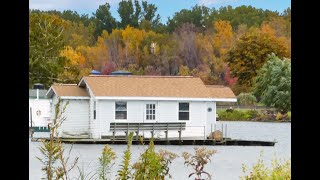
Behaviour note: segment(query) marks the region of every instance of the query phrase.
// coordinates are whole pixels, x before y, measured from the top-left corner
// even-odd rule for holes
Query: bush
[[[165,179],[165,177],[167,177],[171,179],[171,175],[169,173],[169,166],[173,160],[177,157],[179,157],[177,155],[171,152],[165,150],[161,150],[158,152],[155,151],[155,147],[153,141],[154,140],[151,140],[148,147],[145,151],[145,152],[141,154],[139,160],[132,166],[135,171],[133,175],[134,179],[145,180],[150,180],[148,179],[156,180]]]
[[[231,111],[227,110],[218,110],[217,113],[218,114],[217,119],[221,120],[232,121],[279,121],[283,122],[290,121],[291,119],[291,112],[286,113],[288,114],[283,114],[279,112],[278,113],[274,111],[270,110],[265,111],[257,110],[235,110],[235,109]]]
[[[250,120],[258,116],[258,112],[254,110],[247,110],[243,111],[239,110],[233,110],[232,112],[224,111],[218,111],[218,116],[220,120],[238,121]]]
[[[287,112],[287,114],[290,121],[291,119],[291,111]]]
[[[246,111],[246,115],[247,113],[250,119],[255,118],[258,116],[259,112],[256,110],[250,110]]]
[[[240,93],[237,97],[237,102],[239,105],[252,106],[256,105],[257,101],[256,97],[250,93]]]
[[[204,170],[205,165],[211,162],[211,156],[217,152],[217,151],[212,149],[208,149],[205,147],[194,147],[195,153],[194,155],[187,152],[183,152],[182,155],[185,161],[184,164],[187,166],[191,166],[193,170],[193,172],[189,174],[189,178],[192,176],[196,176],[195,180],[200,180],[202,179],[202,175],[206,175],[207,177],[207,179],[211,179],[211,177],[212,175]]]
[[[284,161],[280,161],[276,158],[272,160],[272,168],[270,169],[266,167],[262,159],[261,160],[262,155],[260,155],[260,160],[259,158],[257,164],[253,165],[253,166],[250,173],[244,176],[240,177],[240,179],[245,180],[254,180],[258,179],[275,180],[290,180],[291,178],[291,160]],[[247,174],[247,168],[243,163],[243,172]]]

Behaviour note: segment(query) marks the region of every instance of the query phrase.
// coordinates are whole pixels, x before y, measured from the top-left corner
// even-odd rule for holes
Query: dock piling
[[[227,125],[226,123],[225,132],[225,137],[227,137]]]

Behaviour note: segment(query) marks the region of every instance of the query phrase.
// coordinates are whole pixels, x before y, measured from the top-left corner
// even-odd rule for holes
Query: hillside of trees
[[[91,16],[68,10],[63,12],[51,11],[29,10],[29,86],[35,83],[43,83],[47,88],[55,82],[68,83],[77,83],[82,76],[90,74],[91,70],[97,70],[106,75],[115,70],[127,70],[136,75],[191,75],[199,77],[207,84],[219,84],[231,87],[236,94],[250,91],[260,68],[264,65],[267,60],[268,55],[272,53],[281,59],[291,59],[291,9],[289,8],[280,13],[267,10],[258,9],[250,6],[242,6],[234,8],[230,6],[217,9],[197,5],[190,9],[183,9],[169,18],[165,24],[161,23],[156,5],[143,1],[131,0],[120,2],[118,10],[120,20],[118,21],[111,15],[109,3],[100,6]]]

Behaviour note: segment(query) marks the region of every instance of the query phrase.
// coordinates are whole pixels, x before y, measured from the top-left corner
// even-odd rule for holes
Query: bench
[[[179,133],[179,140],[181,140],[181,132],[186,129],[186,123],[184,122],[171,122],[151,123],[128,123],[118,122],[118,123],[112,122],[114,123],[110,123],[110,131],[114,132],[113,133],[113,140],[115,140],[115,136],[116,132],[125,132],[127,137],[130,130],[136,132],[136,140],[138,140],[138,137],[139,131],[151,131],[151,136],[153,139],[154,135],[154,131],[164,131],[166,135],[166,140],[168,140],[168,131],[178,131]]]

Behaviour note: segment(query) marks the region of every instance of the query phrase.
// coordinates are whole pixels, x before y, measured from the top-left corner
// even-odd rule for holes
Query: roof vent
[[[43,84],[39,83],[37,83],[33,85],[33,89],[45,89]]]
[[[91,73],[93,75],[101,75],[101,72],[100,72],[96,70],[92,70]]]
[[[120,71],[115,71],[111,72],[110,76],[111,75],[132,75],[132,73],[127,71],[119,70]]]

